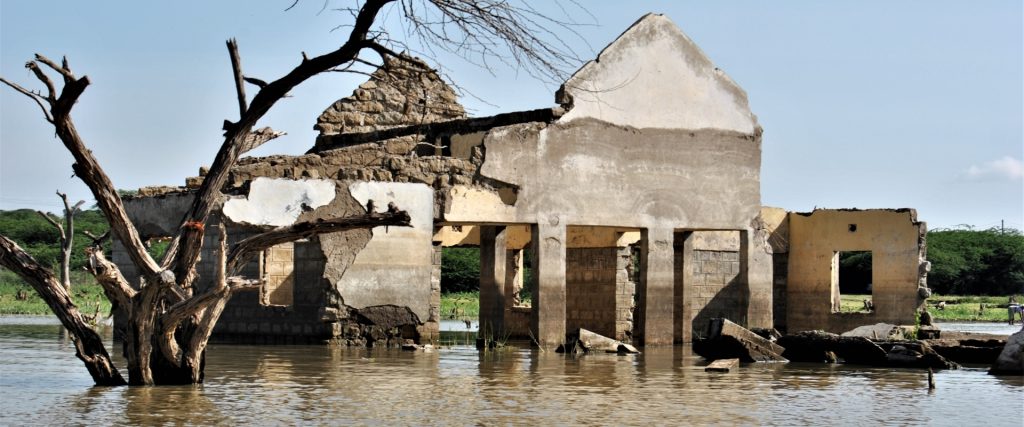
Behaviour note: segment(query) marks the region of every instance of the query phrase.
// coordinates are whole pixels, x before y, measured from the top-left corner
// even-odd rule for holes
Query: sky
[[[580,1],[585,10],[564,2],[577,32],[560,37],[586,59],[591,58],[646,12],[665,13],[720,67],[745,90],[763,129],[762,204],[799,212],[819,208],[914,208],[931,229],[961,226],[1024,228],[1024,11],[1020,0],[948,1],[597,1]],[[304,0],[286,12],[292,0],[180,0],[169,2],[42,0],[1,0],[0,5],[0,76],[30,88],[41,88],[23,64],[37,52],[56,59],[66,54],[74,71],[93,81],[72,112],[78,129],[118,188],[131,189],[149,185],[179,185],[211,162],[222,140],[221,121],[237,119],[237,105],[224,40],[237,37],[246,74],[270,81],[297,65],[302,51],[314,56],[336,49],[347,35],[349,16],[334,10],[351,2]],[[58,212],[61,205],[55,189],[91,203],[89,190],[71,174],[71,159],[33,101],[6,87],[0,87],[0,209],[32,208]],[[500,66],[489,70],[448,55],[436,55],[434,64],[468,93],[460,100],[474,117],[553,106],[556,84],[536,80],[523,71]],[[313,145],[315,118],[335,100],[347,96],[366,76],[331,73],[313,78],[284,99],[259,124],[289,133],[250,154],[300,154]],[[532,3],[553,16],[566,16],[547,0]]]

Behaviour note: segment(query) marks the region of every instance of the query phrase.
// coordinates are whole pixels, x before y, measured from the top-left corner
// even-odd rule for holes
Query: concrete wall
[[[490,182],[515,188],[516,200],[499,197],[498,191],[453,186],[445,196],[444,220],[453,223],[537,224],[540,261],[559,271],[548,274],[541,265],[538,300],[559,306],[537,316],[546,331],[541,340],[561,340],[566,326],[563,313],[566,292],[565,269],[566,228],[581,226],[628,227],[642,230],[642,277],[639,284],[641,321],[638,334],[644,344],[670,344],[673,339],[674,275],[672,237],[674,230],[700,229],[747,230],[760,211],[760,128],[747,105],[746,94],[711,62],[673,23],[663,16],[647,15],[603,51],[597,60],[585,65],[563,87],[558,96],[568,112],[552,124],[532,123],[493,129],[484,136],[484,158],[479,174]],[[770,306],[765,309],[770,323]]]
[[[882,322],[906,325],[914,325],[917,309],[924,303],[919,292],[919,281],[923,272],[925,223],[917,221],[916,212],[909,209],[895,210],[816,210],[810,213],[793,213],[789,215],[789,242],[787,300],[787,324],[789,333],[811,329],[820,329],[839,333],[861,325]],[[873,299],[875,310],[871,313],[833,313],[832,300],[835,284],[832,259],[837,251],[871,251],[873,258]]]
[[[362,205],[372,198],[381,211],[392,201],[409,213],[412,219],[412,227],[377,227],[372,230],[373,237],[359,253],[336,285],[346,305],[359,309],[371,306],[392,305],[408,307],[422,322],[430,318],[431,287],[430,283],[433,266],[432,224],[433,216],[433,191],[422,184],[400,183],[363,182],[350,185],[352,196]]]
[[[317,179],[293,180],[260,176],[252,181],[247,195],[226,200],[223,210],[212,217],[207,227],[219,225],[223,214],[230,244],[237,242],[262,230],[295,222],[362,214],[368,200],[373,199],[380,211],[393,201],[411,215],[413,227],[384,227],[323,235],[313,239],[272,247],[241,270],[242,276],[267,279],[266,285],[259,291],[236,294],[229,302],[215,331],[214,338],[250,342],[318,342],[343,336],[351,342],[363,342],[359,334],[370,333],[373,340],[391,339],[383,329],[412,326],[421,340],[436,340],[440,317],[439,248],[432,246],[433,190],[422,184],[381,182],[359,183]],[[137,220],[144,238],[173,235],[174,228],[193,198],[189,193],[130,199],[125,205],[130,217]],[[197,289],[205,289],[213,275],[216,243],[212,232],[204,240],[202,258],[197,267]],[[137,274],[119,243],[115,242],[113,259],[132,282],[137,281]],[[354,330],[341,326],[368,320],[378,327],[369,331],[358,324]],[[325,309],[333,314],[324,319]],[[409,331],[403,330],[402,337],[409,337]]]

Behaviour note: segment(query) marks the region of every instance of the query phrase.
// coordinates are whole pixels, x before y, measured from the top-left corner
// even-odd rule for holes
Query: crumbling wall
[[[396,58],[386,57],[383,66],[372,73],[369,80],[360,85],[351,95],[335,102],[320,115],[314,128],[322,135],[365,132],[413,124],[429,123],[465,117],[465,110],[457,101],[457,94],[439,77],[437,73],[421,60],[407,56]]]
[[[903,325],[916,324],[916,314],[929,293],[922,279],[928,268],[924,256],[926,224],[918,221],[913,209],[829,210],[822,209],[807,213],[789,213],[789,246],[787,296],[787,320],[789,333],[817,329],[840,333],[858,326],[882,322]],[[835,313],[832,307],[833,292],[837,286],[832,260],[839,251],[872,251],[872,296],[874,311],[867,313]]]

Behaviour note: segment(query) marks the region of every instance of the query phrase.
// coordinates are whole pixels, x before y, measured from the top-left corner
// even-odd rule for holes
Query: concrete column
[[[692,322],[694,317],[692,304],[693,298],[693,286],[694,282],[693,275],[693,232],[688,231],[676,234],[681,241],[674,244],[681,247],[679,254],[674,254],[675,266],[678,276],[674,278],[675,288],[675,297],[676,312],[679,317],[675,319],[676,330],[674,334],[676,341],[683,343],[692,342],[692,333],[693,327]]]
[[[532,288],[534,290],[530,325],[532,334],[543,348],[553,348],[564,342],[566,332],[566,225],[557,217],[549,217],[545,222],[532,227],[531,247],[534,258],[534,271],[533,278],[536,282]]]
[[[505,278],[505,310],[509,311],[521,302],[520,294],[523,287],[524,266],[523,263],[523,249],[512,249],[507,251],[506,259]]]
[[[641,327],[639,331],[641,343],[646,346],[655,345],[669,345],[673,343],[674,278],[673,263],[673,230],[669,228],[652,228],[641,231],[640,312]]]
[[[506,234],[504,226],[480,226],[480,254],[481,258],[480,269],[480,297],[479,318],[480,332],[483,337],[497,338],[503,336],[505,331],[504,322],[505,309],[506,249]]]
[[[747,328],[771,328],[773,324],[773,261],[764,237],[753,231],[740,231],[740,270],[745,280],[748,291],[747,316]]]

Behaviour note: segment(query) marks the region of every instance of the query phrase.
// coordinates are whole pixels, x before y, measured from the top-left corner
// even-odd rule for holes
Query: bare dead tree
[[[233,276],[244,261],[271,246],[324,233],[385,226],[410,226],[409,214],[399,210],[296,224],[260,234],[228,247],[222,228],[214,286],[198,293],[193,285],[207,222],[222,196],[222,187],[242,154],[282,134],[265,127],[254,131],[255,124],[296,86],[316,75],[359,61],[358,55],[366,49],[383,57],[396,56],[393,43],[377,22],[384,6],[397,4],[416,35],[430,42],[455,45],[444,49],[490,56],[499,42],[514,52],[512,60],[550,71],[561,61],[563,50],[547,47],[531,30],[541,15],[529,9],[508,9],[506,1],[434,0],[428,1],[366,0],[349,9],[354,14],[349,35],[338,49],[312,58],[303,53],[298,64],[284,76],[269,82],[245,76],[236,41],[227,41],[239,106],[239,118],[235,121],[224,120],[224,140],[162,260],[151,257],[112,183],[78,133],[70,111],[90,83],[88,76],[77,77],[65,59],[59,64],[39,54],[25,65],[46,89],[35,92],[0,77],[0,81],[34,101],[74,159],[73,171],[89,188],[111,227],[111,235],[119,240],[142,278],[133,287],[96,244],[89,249],[89,269],[96,277],[108,299],[127,313],[128,326],[124,337],[129,385],[144,385],[201,383],[206,344],[226,302],[234,293],[260,285],[256,282]],[[51,273],[10,240],[0,236],[0,264],[14,271],[31,284],[75,338],[77,352],[98,385],[126,384],[94,330],[89,329],[68,294]],[[251,99],[246,95],[243,81],[261,81]],[[434,8],[430,14],[419,10],[419,6]],[[453,28],[453,34],[442,31],[445,26]],[[59,76],[60,84],[50,77]]]
[[[64,208],[64,225],[60,224],[59,219],[52,218],[50,214],[42,211],[36,212],[55,227],[59,233],[59,240],[61,248],[60,271],[60,280],[66,291],[70,293],[71,289],[70,268],[70,260],[72,252],[74,228],[74,217],[80,210],[81,206],[85,203],[84,200],[77,202],[74,206],[70,205],[66,194],[59,191],[55,192],[62,200]]]

